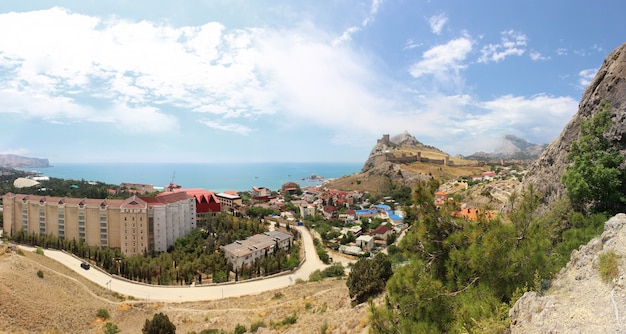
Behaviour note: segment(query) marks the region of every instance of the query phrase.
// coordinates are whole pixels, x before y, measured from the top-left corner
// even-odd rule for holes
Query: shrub
[[[253,323],[250,325],[250,332],[255,333],[256,333],[259,328],[264,327],[265,327],[265,323],[262,321],[258,321]]]
[[[110,322],[107,322],[105,326],[104,333],[105,334],[116,334],[120,332],[118,326]]]
[[[604,282],[608,282],[617,277],[619,273],[618,262],[618,256],[612,249],[606,252],[599,255],[599,264],[598,262],[600,276]]]
[[[317,282],[322,280],[323,278],[321,271],[318,269],[316,270],[310,274],[309,279],[310,282]]]
[[[342,264],[338,262],[337,262],[335,263],[334,263],[330,266],[322,271],[322,276],[325,277],[341,277],[345,275],[344,269]]]
[[[296,323],[297,319],[297,314],[293,314],[284,318],[281,322],[282,325],[288,325]]]
[[[103,308],[101,308],[97,310],[97,316],[100,318],[106,319],[110,318],[110,315],[107,309]]]
[[[157,313],[159,314],[154,314],[153,319],[151,320],[146,319],[144,326],[142,329],[142,334],[174,334],[176,331],[176,326],[169,320],[168,316],[162,313]]]
[[[237,324],[234,331],[235,334],[244,334],[246,331],[246,327],[244,325],[238,324]]]
[[[41,279],[45,278],[44,277],[44,273],[40,270],[37,271],[37,276]]]
[[[44,255],[44,252],[42,248],[38,247],[34,250],[34,253],[41,255]]]
[[[328,330],[328,324],[326,320],[324,320],[324,321],[320,328],[319,329],[319,333],[322,334],[326,334]]]

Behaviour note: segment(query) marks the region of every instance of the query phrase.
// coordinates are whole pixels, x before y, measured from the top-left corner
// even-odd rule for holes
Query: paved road
[[[114,277],[93,267],[89,270],[85,270],[80,267],[81,260],[77,258],[57,250],[48,249],[44,250],[45,255],[65,265],[79,274],[105,288],[123,295],[132,296],[137,300],[158,301],[178,301],[176,302],[211,300],[254,294],[286,287],[295,283],[296,279],[308,280],[311,273],[318,269],[323,269],[327,267],[318,257],[310,233],[302,226],[296,227],[301,233],[304,249],[305,261],[301,267],[290,274],[263,279],[226,284],[207,286],[154,286],[134,283]],[[33,250],[33,248],[19,246],[28,250]]]

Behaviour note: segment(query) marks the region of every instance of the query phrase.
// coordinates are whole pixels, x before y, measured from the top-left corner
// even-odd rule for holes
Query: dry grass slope
[[[345,280],[329,279],[321,282],[296,284],[286,289],[261,293],[257,295],[213,301],[188,303],[147,303],[143,301],[121,301],[110,294],[104,289],[85,280],[66,267],[44,256],[28,252],[23,256],[12,253],[5,253],[5,249],[0,245],[0,317],[0,333],[102,333],[106,322],[113,322],[124,333],[140,333],[146,319],[151,319],[154,313],[164,312],[176,326],[178,333],[199,332],[206,329],[220,329],[231,333],[237,324],[243,324],[249,331],[251,323],[264,323],[257,333],[318,333],[321,327],[326,326],[329,333],[352,333],[367,332],[367,311],[365,307],[351,308]],[[291,325],[278,325],[283,319],[294,314],[298,315],[296,323]],[[97,310],[103,307],[109,311],[111,318],[107,320],[97,318]],[[43,279],[37,276],[38,269],[44,273]]]

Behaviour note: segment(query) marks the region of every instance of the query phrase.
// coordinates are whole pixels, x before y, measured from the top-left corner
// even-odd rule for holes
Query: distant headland
[[[0,167],[17,168],[30,168],[45,167],[49,167],[49,163],[48,159],[36,158],[27,157],[11,154],[0,154]]]

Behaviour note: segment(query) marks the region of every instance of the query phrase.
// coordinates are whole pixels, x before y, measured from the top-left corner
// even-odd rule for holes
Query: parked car
[[[82,268],[86,270],[89,270],[90,268],[90,264],[86,262],[82,262],[81,265]]]

